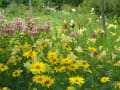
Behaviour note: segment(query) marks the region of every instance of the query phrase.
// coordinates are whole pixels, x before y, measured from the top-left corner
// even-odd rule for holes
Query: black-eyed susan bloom
[[[120,81],[117,81],[116,84],[119,89],[120,87]]]
[[[0,52],[4,52],[4,49],[2,48],[0,48]]]
[[[81,77],[77,76],[75,77],[70,77],[69,80],[70,84],[73,84],[71,85],[75,84],[80,85],[80,86],[84,84],[85,83],[85,79]]]
[[[117,66],[120,66],[120,60],[118,61],[113,65]]]
[[[37,88],[33,88],[33,90],[39,90]]]
[[[49,52],[47,56],[48,59],[55,59],[53,58],[57,57],[57,53],[55,52]]]
[[[0,71],[3,72],[7,70],[8,70],[8,66],[1,63],[0,64]]]
[[[69,46],[70,45],[65,44],[62,46],[65,50],[69,51],[73,49]]]
[[[73,63],[75,64],[70,64],[72,65],[68,66],[68,70],[73,71],[75,71],[79,69],[79,65],[77,63]]]
[[[76,89],[72,86],[69,86],[65,89],[68,90],[74,90]]]
[[[69,64],[73,63],[73,60],[69,58],[63,58],[65,59],[61,59],[61,63],[64,64]]]
[[[47,76],[43,75],[35,75],[37,76],[33,76],[32,80],[34,81],[32,82],[41,83],[39,84],[44,84],[45,81]]]
[[[66,71],[66,67],[64,66],[57,66],[59,67],[55,67],[55,71],[58,72],[65,72]]]
[[[59,63],[59,58],[57,57],[53,57],[55,58],[49,59],[50,64],[55,65]]]
[[[35,75],[37,76],[33,76],[33,82],[39,83],[40,84],[44,87],[47,87],[48,88],[54,84],[54,80],[56,79],[49,77],[51,76],[41,75]]]
[[[39,90],[37,88],[33,88],[33,90]]]
[[[15,70],[12,74],[13,77],[17,77],[21,76],[21,73],[24,72],[20,69],[16,69],[18,70]]]
[[[44,86],[48,88],[54,84],[55,79],[50,77],[46,77],[46,79],[43,85]]]
[[[110,80],[108,76],[105,76],[101,78],[101,82],[104,83],[111,81]]]
[[[1,90],[9,90],[9,88],[8,87],[4,87],[0,89]]]
[[[26,58],[33,57],[37,56],[37,52],[35,51],[25,51],[24,53],[23,51],[23,56],[28,57]]]
[[[83,60],[81,60],[80,62],[79,60],[80,67],[87,68],[91,67],[90,66],[90,65],[87,61]]]
[[[88,50],[91,52],[97,52],[97,49],[93,47],[88,47]]]
[[[46,70],[46,64],[42,62],[36,62],[38,63],[33,63],[31,68],[31,72],[37,72],[38,73],[47,71]]]
[[[40,44],[41,49],[43,47],[47,47],[47,43],[43,42]]]

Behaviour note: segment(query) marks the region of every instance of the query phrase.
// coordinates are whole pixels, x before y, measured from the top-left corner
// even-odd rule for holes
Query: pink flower
[[[32,21],[39,21],[40,19],[40,17],[36,18],[32,18]]]
[[[104,35],[104,33],[101,33],[101,37],[105,36]]]
[[[0,14],[0,18],[3,19],[4,17],[4,16]]]
[[[0,24],[4,23],[4,19],[1,19],[0,22]]]
[[[95,38],[98,36],[96,34],[92,34],[92,37]]]
[[[93,52],[93,56],[97,56],[99,54],[97,52]]]
[[[73,32],[69,35],[72,37],[74,37],[80,33],[76,32]]]

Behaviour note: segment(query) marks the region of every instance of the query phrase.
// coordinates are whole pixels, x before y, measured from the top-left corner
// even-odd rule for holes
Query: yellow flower
[[[72,86],[69,86],[65,89],[68,90],[74,90],[76,89]]]
[[[112,60],[114,60],[117,56],[117,54],[116,56],[113,52],[112,55]]]
[[[109,80],[110,82],[109,77],[106,76],[105,78],[105,76],[101,78],[101,82],[104,83],[109,82]]]
[[[31,68],[31,72],[38,72],[36,73],[45,72],[46,71],[46,67],[45,63],[41,62],[36,62],[38,63],[33,63]]]
[[[35,75],[37,76],[33,76],[33,82],[40,83],[41,85],[49,88],[50,86],[54,84],[54,79],[51,78],[51,77],[44,75]]]
[[[3,72],[7,70],[8,70],[8,66],[4,65],[5,64],[0,63],[0,71]]]
[[[116,42],[120,42],[120,36],[119,36],[116,41]]]
[[[0,48],[0,52],[4,52],[4,49],[2,48]]]
[[[49,61],[52,65],[57,64],[58,64],[59,60],[59,58],[55,57],[53,59],[49,59]]]
[[[48,59],[54,59],[52,58],[57,57],[57,53],[55,52],[49,52],[47,56]]]
[[[69,64],[73,63],[73,60],[69,58],[63,58],[65,59],[61,59],[61,63],[64,64]]]
[[[96,52],[98,50],[96,48],[92,47],[88,47],[88,50],[91,52]]]
[[[79,65],[74,63],[75,64],[72,64],[69,66],[68,67],[69,70],[72,71],[77,71],[75,70],[79,69]]]
[[[80,65],[80,67],[87,68],[89,68],[90,64],[86,61],[81,60],[79,63]]]
[[[33,90],[39,90],[37,88],[33,88]]]
[[[14,77],[18,77],[21,76],[22,70],[18,69],[16,70],[12,73],[13,78]]]
[[[77,76],[78,77],[70,77],[69,80],[71,84],[77,84],[81,86],[82,85],[85,83],[85,79],[81,77]]]
[[[24,52],[23,55],[24,56],[28,57],[26,58],[33,57],[37,56],[37,52],[33,51],[26,51],[28,52]]]
[[[115,50],[120,51],[120,47],[114,46]]]
[[[58,72],[65,72],[66,67],[64,66],[57,66],[59,67],[55,67],[55,71]]]
[[[33,76],[32,80],[33,78],[33,82],[39,83],[42,84],[45,82],[47,76],[43,75],[35,75],[37,76]]]
[[[120,87],[120,81],[116,81],[118,82],[116,84],[119,89]]]
[[[47,44],[44,42],[40,44],[41,49],[43,47],[47,47]]]
[[[13,57],[12,55],[8,61],[8,63],[14,63],[12,64],[16,65],[18,61],[19,62],[23,59],[21,57],[17,56],[14,55]]]
[[[31,50],[31,48],[30,44],[26,43],[25,42],[24,46],[21,47],[25,50],[23,51],[27,51]]]
[[[112,62],[109,60],[108,59],[106,63],[108,63],[108,64]]]
[[[116,29],[117,27],[117,25],[111,24],[109,24],[108,29],[112,28]]]
[[[116,33],[112,32],[110,32],[113,37],[114,35],[115,37]]]
[[[63,48],[68,51],[72,50],[72,49],[69,45],[65,44],[64,43]]]
[[[8,87],[4,87],[0,90],[8,90]]]
[[[54,84],[54,80],[56,80],[50,77],[47,77],[43,85],[44,86],[48,88]]]
[[[117,66],[120,66],[120,60],[118,61],[113,65]]]

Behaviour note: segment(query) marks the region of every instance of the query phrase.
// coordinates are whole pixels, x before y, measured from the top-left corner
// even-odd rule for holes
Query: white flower
[[[76,9],[72,9],[73,12],[76,12]]]
[[[108,29],[112,28],[116,29],[117,27],[117,25],[111,24],[109,24]]]
[[[119,36],[116,41],[116,42],[120,42],[120,36]]]
[[[93,11],[94,11],[94,8],[90,9]]]
[[[71,23],[74,23],[74,20],[71,20]]]
[[[94,8],[91,8],[91,12],[94,12]]]
[[[69,24],[71,27],[73,25],[74,21],[75,20],[71,20]]]
[[[75,59],[78,58],[73,52],[70,52],[67,56],[67,58],[69,58],[73,60],[77,60]]]
[[[65,21],[64,19],[64,23],[67,23],[66,19]]]
[[[79,46],[75,48],[76,51],[82,53],[83,51],[83,49]]]

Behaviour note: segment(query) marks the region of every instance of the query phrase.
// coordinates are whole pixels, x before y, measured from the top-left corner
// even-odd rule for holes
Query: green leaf
[[[38,75],[38,72],[37,71],[33,71],[32,74],[34,75]]]

